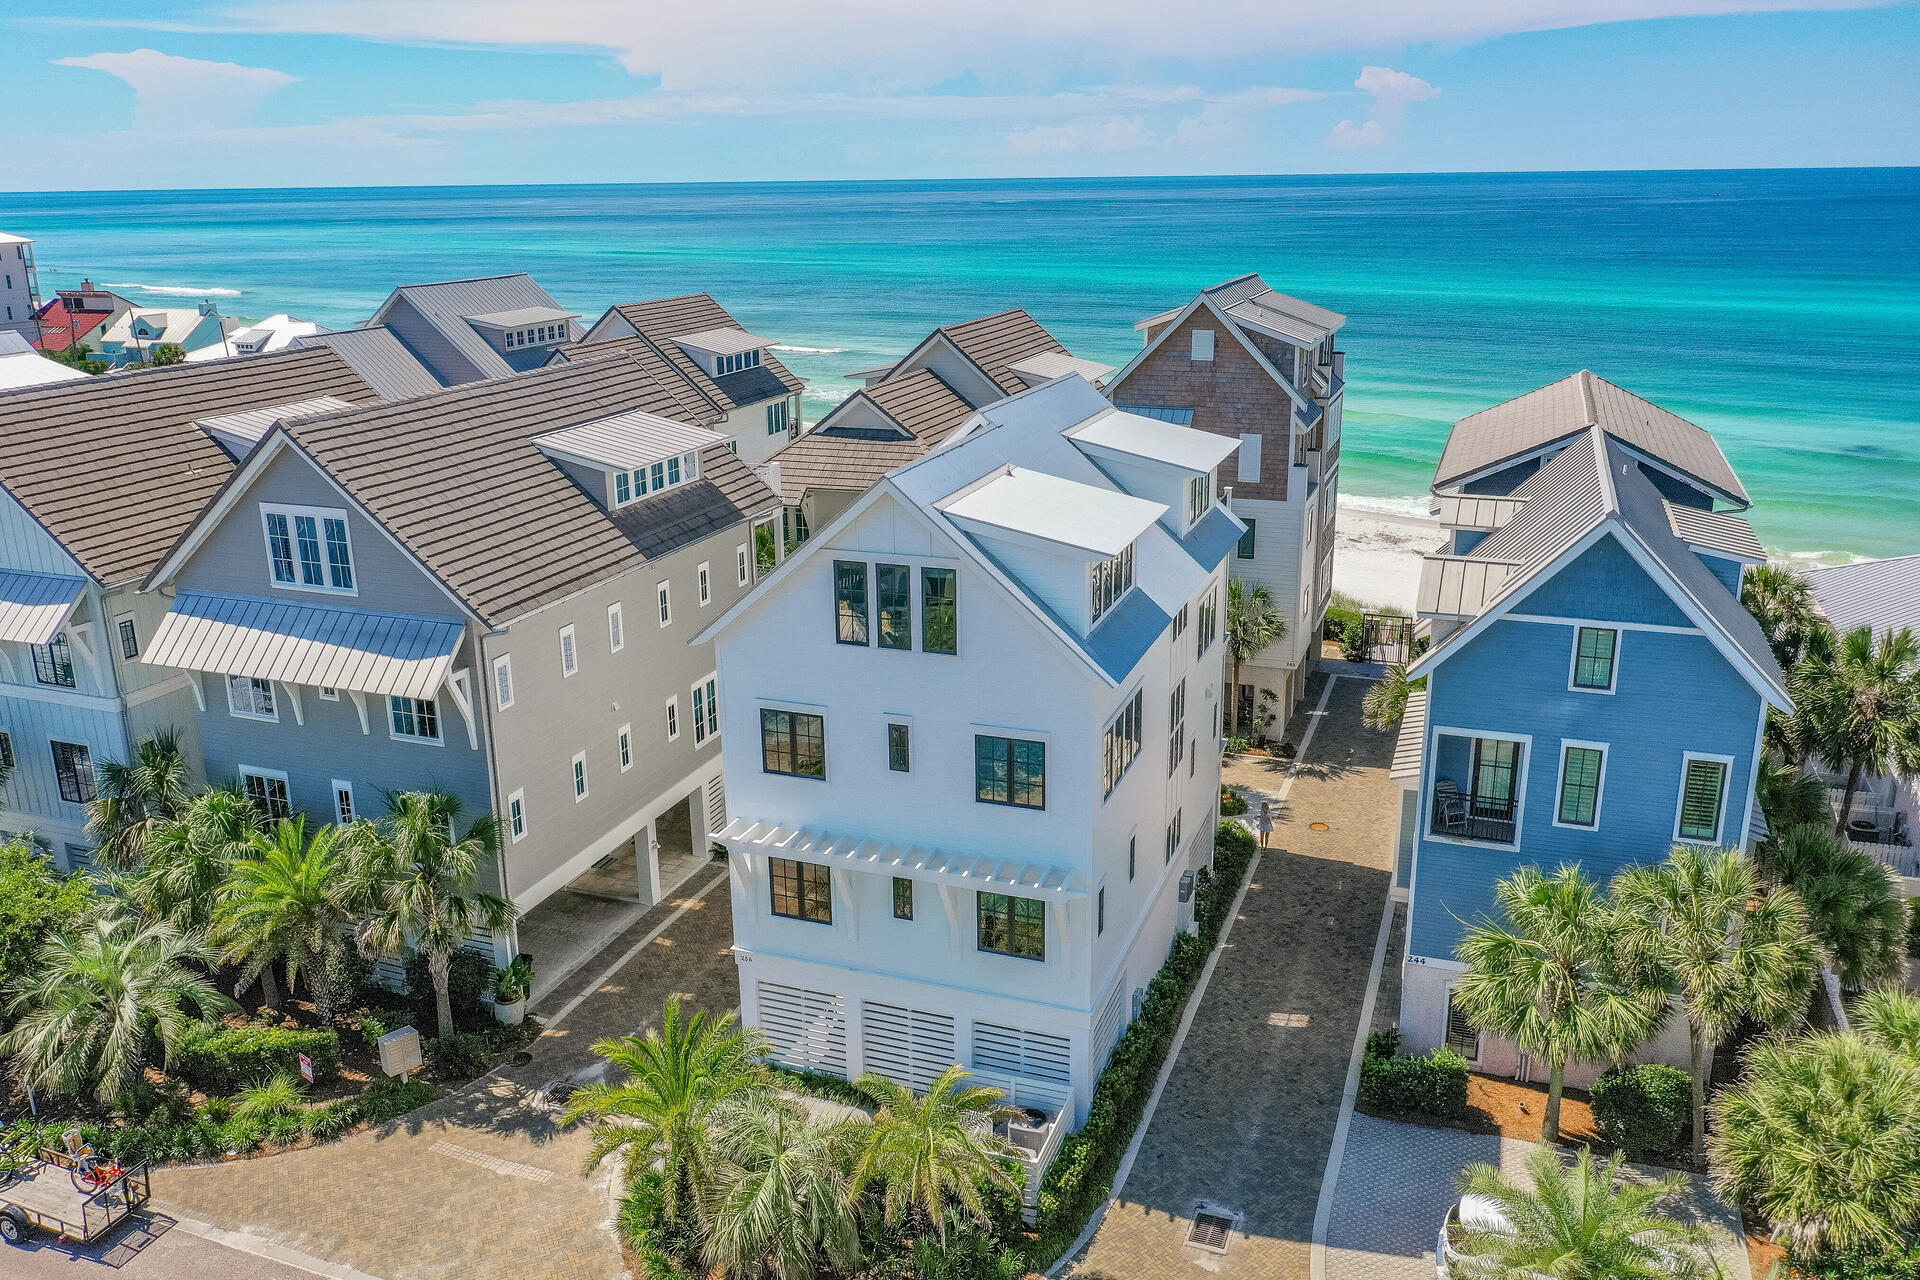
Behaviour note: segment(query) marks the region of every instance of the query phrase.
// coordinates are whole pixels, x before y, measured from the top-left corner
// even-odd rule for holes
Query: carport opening
[[[1224,1254],[1234,1225],[1234,1219],[1230,1216],[1210,1211],[1196,1212],[1188,1238],[1188,1244]]]

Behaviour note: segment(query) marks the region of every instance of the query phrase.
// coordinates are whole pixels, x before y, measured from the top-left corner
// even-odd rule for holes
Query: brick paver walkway
[[[154,1175],[155,1209],[241,1232],[388,1280],[613,1280],[626,1274],[610,1224],[612,1185],[604,1169],[589,1180],[582,1176],[588,1141],[584,1130],[559,1131],[533,1097],[541,1085],[593,1064],[592,1043],[600,1037],[639,1031],[655,1023],[667,997],[677,991],[705,1008],[732,1009],[738,1002],[725,871],[701,871],[680,896],[650,911],[595,960],[542,1000],[539,1012],[553,1018],[577,997],[586,997],[533,1045],[533,1063],[501,1072],[385,1128],[305,1151],[203,1168],[163,1170]],[[685,903],[686,913],[609,977],[606,970]]]
[[[1340,677],[1262,859],[1127,1181],[1087,1250],[1066,1272],[1079,1280],[1200,1276],[1306,1278],[1312,1226],[1389,881],[1396,793],[1386,774],[1393,736],[1365,729],[1359,712],[1367,681]],[[1203,1201],[1219,1206],[1241,1221],[1223,1256],[1185,1244],[1194,1209]],[[1235,770],[1232,783],[1277,790],[1282,773],[1263,764]],[[1325,677],[1315,677],[1298,715],[1311,715]],[[1289,726],[1288,740],[1300,741],[1305,722]]]

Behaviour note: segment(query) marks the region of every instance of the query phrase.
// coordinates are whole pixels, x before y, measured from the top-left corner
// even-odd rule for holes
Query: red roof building
[[[43,305],[35,315],[40,327],[40,337],[33,344],[42,351],[61,351],[91,338],[97,347],[97,335],[133,304],[115,293],[97,288],[90,280],[83,280],[79,289],[59,289],[55,298]]]

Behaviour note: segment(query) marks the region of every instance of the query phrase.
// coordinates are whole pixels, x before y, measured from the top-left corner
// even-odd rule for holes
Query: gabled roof
[[[1276,338],[1303,347],[1315,346],[1343,326],[1347,317],[1322,307],[1274,290],[1255,272],[1202,289],[1202,294],[1235,321]],[[1135,329],[1145,329],[1169,322],[1180,315],[1186,308],[1177,307],[1136,322]]]
[[[1284,377],[1247,333],[1248,327],[1226,308],[1236,295],[1252,287],[1251,282],[1265,288],[1257,276],[1248,276],[1203,290],[1186,304],[1142,322],[1136,328],[1153,327],[1153,332],[1143,346],[1106,384],[1108,393],[1119,401],[1125,397],[1121,390],[1134,371],[1145,363],[1192,313],[1203,308],[1225,328],[1229,335],[1290,399],[1302,424],[1309,428],[1325,414],[1321,406],[1291,380]],[[1130,406],[1128,411],[1148,416],[1158,416],[1166,410]]]
[[[225,452],[195,425],[196,420],[333,395],[356,405],[377,400],[376,392],[335,353],[323,347],[105,376],[0,394],[0,482],[97,581],[110,585],[146,575],[219,489],[234,467]]]
[[[827,416],[815,429],[777,451],[767,461],[778,464],[783,499],[796,505],[809,489],[864,490],[892,470],[932,450],[969,420],[974,410],[956,391],[930,370],[918,370],[857,391]],[[869,405],[897,430],[886,434],[864,429],[838,427],[832,424],[847,415],[856,400]]]
[[[722,415],[742,406],[803,391],[805,383],[789,370],[768,350],[758,366],[718,378],[710,377],[674,339],[720,329],[743,330],[742,326],[709,294],[702,292],[682,296],[616,305],[613,309],[644,339],[655,348],[685,383]]]
[[[405,299],[458,353],[478,378],[501,377],[513,372],[513,367],[471,321],[535,307],[560,318],[575,314],[562,310],[551,296],[527,273],[513,273],[495,276],[401,286],[378,308],[367,327],[381,326],[398,300]],[[579,326],[568,321],[570,337],[579,337]],[[444,378],[450,371],[436,370]]]
[[[295,338],[289,345],[295,349],[320,346],[331,348],[384,399],[398,399],[435,392],[442,388],[431,372],[384,325],[313,334]]]
[[[577,364],[600,359],[626,359],[647,369],[671,398],[677,410],[666,415],[690,424],[703,425],[724,416],[724,411],[681,374],[674,362],[645,337],[631,335],[613,339],[577,344],[554,351],[549,365]]]
[[[1846,632],[1868,624],[1878,633],[1910,626],[1920,631],[1920,553],[1905,556],[1809,570],[1806,576],[1820,610],[1837,630]]]
[[[1011,367],[1038,355],[1051,352],[1069,355],[1065,348],[1023,308],[1015,308],[936,330],[1009,396],[1022,392],[1031,384]]]
[[[1457,421],[1434,474],[1433,487],[1437,490],[1527,459],[1595,425],[1618,441],[1718,496],[1745,508],[1751,501],[1712,435],[1704,429],[1584,369],[1571,376]]]

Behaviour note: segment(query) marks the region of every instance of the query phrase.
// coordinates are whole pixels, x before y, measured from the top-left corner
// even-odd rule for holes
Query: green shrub
[[[304,1118],[301,1114],[291,1113],[283,1113],[274,1116],[267,1121],[266,1132],[268,1140],[275,1146],[284,1147],[290,1146],[299,1141],[305,1134]]]
[[[350,1098],[341,1100],[313,1109],[304,1115],[304,1125],[306,1132],[317,1142],[331,1141],[342,1136],[356,1125],[360,1118],[359,1099]]]
[[[298,1110],[304,1102],[304,1088],[299,1077],[290,1072],[281,1072],[268,1079],[249,1086],[232,1099],[232,1115],[269,1122],[279,1116]]]
[[[1794,1274],[1817,1280],[1915,1280],[1920,1277],[1920,1239],[1889,1250],[1868,1249],[1817,1254],[1810,1257],[1794,1259]]]
[[[227,1093],[282,1073],[298,1074],[300,1054],[308,1055],[314,1065],[316,1081],[324,1081],[338,1074],[340,1063],[338,1036],[332,1029],[307,1029],[251,1024],[239,1027],[195,1027],[169,1063],[169,1070],[210,1093]]]
[[[483,1003],[482,996],[492,985],[496,971],[491,961],[475,952],[462,948],[452,954],[449,973],[449,997],[456,1030],[478,1031],[494,1021],[489,1007]],[[438,1029],[436,998],[424,952],[409,956],[405,967],[411,1025],[424,1029]]]
[[[1634,1160],[1675,1149],[1687,1139],[1691,1129],[1691,1079],[1686,1072],[1666,1064],[1642,1064],[1631,1068],[1610,1070],[1598,1079],[1589,1093],[1598,1135]]]
[[[1910,956],[1920,959],[1920,897],[1915,897],[1908,900],[1909,922],[1907,948]]]
[[[779,1084],[796,1092],[871,1111],[878,1108],[878,1101],[857,1086],[837,1076],[786,1067],[778,1064],[767,1064]]]
[[[1223,785],[1221,792],[1221,804],[1220,811],[1222,815],[1230,817],[1244,815],[1248,810],[1248,803],[1242,796]]]
[[[223,1127],[224,1150],[246,1152],[258,1147],[266,1135],[266,1123],[262,1120],[249,1117],[237,1117],[228,1121]]]
[[[1467,1109],[1469,1064],[1454,1050],[1443,1047],[1419,1058],[1397,1056],[1398,1037],[1396,1032],[1390,1041],[1378,1033],[1370,1037],[1363,1059],[1359,1091],[1359,1103],[1373,1110],[1396,1114],[1418,1113],[1442,1119],[1458,1119]],[[1390,1046],[1396,1051],[1393,1055],[1373,1052]]]
[[[1360,610],[1331,606],[1326,610],[1323,628],[1323,639],[1343,640],[1350,625],[1362,623],[1362,614]]]
[[[1339,638],[1344,658],[1350,662],[1363,662],[1367,660],[1369,649],[1364,622],[1357,619],[1348,623],[1344,628]]]
[[[438,1098],[438,1091],[430,1082],[419,1078],[403,1083],[396,1077],[387,1077],[376,1081],[367,1088],[360,1100],[365,1118],[375,1124],[382,1124],[415,1110]]]
[[[442,1039],[427,1039],[422,1042],[428,1072],[438,1080],[463,1082],[484,1073],[490,1065],[491,1049],[486,1039],[478,1035],[458,1033]]]

